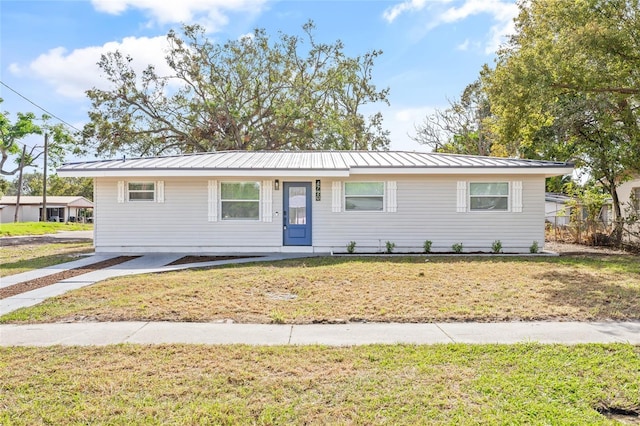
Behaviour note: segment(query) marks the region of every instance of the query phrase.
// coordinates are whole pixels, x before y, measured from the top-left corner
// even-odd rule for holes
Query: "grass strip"
[[[93,224],[88,224],[68,222],[69,223],[51,222],[18,222],[16,223],[3,223],[0,227],[0,237],[6,237],[35,235],[54,234],[60,231],[74,231],[93,230]]]
[[[126,345],[94,347],[0,348],[0,380],[3,396],[0,402],[0,424],[14,425],[131,424],[220,424],[224,425],[311,424],[427,424],[431,425],[476,424],[614,424],[600,412],[628,412],[630,421],[640,407],[640,347],[620,344],[567,346],[531,344],[511,345],[455,345],[424,346],[402,345],[381,345],[335,348],[314,346],[296,347],[277,347],[170,345],[150,346]]]
[[[42,244],[34,244],[4,245],[0,251],[0,277],[16,274],[36,269],[45,268],[54,265],[74,260],[79,256],[86,253],[90,253],[94,251],[92,242],[58,242],[60,243]]]

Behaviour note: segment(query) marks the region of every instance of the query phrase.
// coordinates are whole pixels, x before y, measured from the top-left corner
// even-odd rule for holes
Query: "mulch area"
[[[138,256],[120,256],[114,258],[77,268],[64,271],[43,277],[19,283],[0,289],[0,299],[2,299],[40,288],[77,276],[112,266],[137,258]]]
[[[193,263],[199,263],[217,261],[230,260],[250,258],[259,257],[263,256],[251,256],[247,255],[245,256],[186,256],[168,264],[167,266],[188,264]]]

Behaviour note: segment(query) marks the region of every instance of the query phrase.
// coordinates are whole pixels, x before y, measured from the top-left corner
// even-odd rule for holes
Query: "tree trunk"
[[[623,227],[624,220],[622,216],[622,210],[620,205],[620,201],[617,192],[617,185],[614,183],[609,184],[610,194],[612,196],[612,200],[614,212],[614,227],[611,235],[613,243],[616,247],[620,247],[622,245]]]

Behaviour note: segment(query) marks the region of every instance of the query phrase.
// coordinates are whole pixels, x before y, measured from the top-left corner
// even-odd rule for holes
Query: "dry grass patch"
[[[637,257],[610,256],[601,258],[581,257],[541,258],[430,258],[418,257],[386,258],[345,258],[329,257],[227,266],[218,268],[119,278],[93,285],[4,316],[2,322],[45,322],[85,320],[108,321],[150,320],[159,321],[192,321],[203,322],[225,320],[247,323],[300,323],[353,321],[396,322],[467,321],[639,319],[640,315],[640,264]]]
[[[469,424],[555,424],[560,419],[567,424],[607,424],[607,419],[596,410],[603,407],[618,407],[634,412],[640,408],[640,348],[627,345],[506,345],[373,346],[342,348],[173,345],[153,346],[125,345],[98,347],[0,348],[0,380],[3,396],[0,402],[0,424],[25,425],[54,424]]]
[[[21,245],[3,246],[0,252],[0,277],[6,276],[28,271],[74,260],[81,254],[94,252],[92,242],[73,242],[71,243],[33,244]]]

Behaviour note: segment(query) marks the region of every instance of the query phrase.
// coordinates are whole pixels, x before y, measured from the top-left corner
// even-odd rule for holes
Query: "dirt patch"
[[[43,277],[19,283],[0,289],[0,299],[2,299],[40,288],[77,276],[112,266],[137,258],[138,256],[121,256],[115,258],[68,270]]]
[[[545,250],[555,252],[561,255],[591,254],[608,255],[633,255],[633,253],[609,247],[597,246],[591,246],[579,244],[550,241],[546,241],[544,246]]]
[[[259,257],[263,256],[250,256],[245,256],[186,256],[168,264],[167,266],[180,265],[194,263],[199,263],[217,261],[230,260],[250,258]]]

